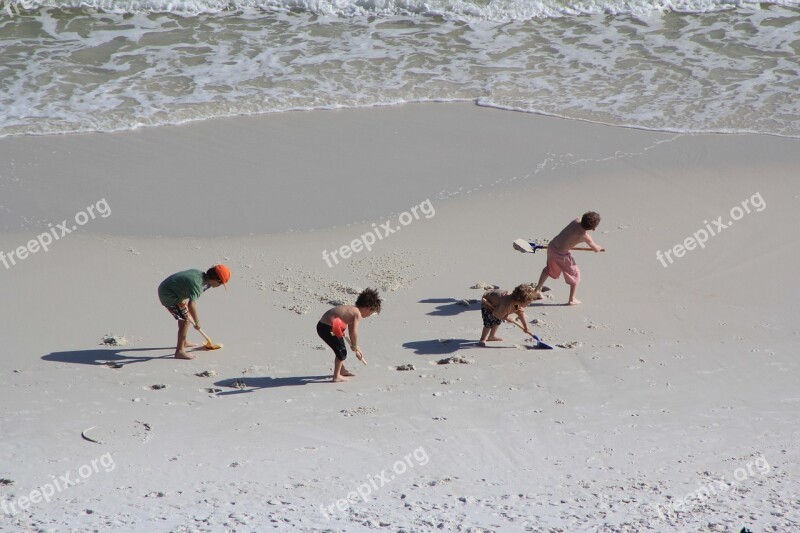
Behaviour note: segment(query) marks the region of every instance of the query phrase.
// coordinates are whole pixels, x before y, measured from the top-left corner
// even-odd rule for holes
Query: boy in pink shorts
[[[557,279],[563,274],[565,281],[570,287],[570,292],[568,305],[575,305],[581,303],[576,297],[577,288],[581,278],[579,269],[570,250],[580,243],[585,243],[596,252],[602,252],[606,250],[594,242],[588,232],[596,230],[600,222],[600,215],[595,212],[587,212],[580,218],[572,221],[554,238],[550,242],[547,249],[547,264],[542,271],[535,290],[535,299],[542,299],[541,290],[547,278],[551,277]]]

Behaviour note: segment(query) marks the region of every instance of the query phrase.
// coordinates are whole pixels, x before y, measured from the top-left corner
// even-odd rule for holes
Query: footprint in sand
[[[437,361],[437,364],[441,365],[450,364],[470,364],[474,363],[474,360],[470,359],[460,356],[454,356],[452,357],[445,358]]]
[[[129,340],[123,336],[119,335],[107,334],[102,338],[100,343],[101,345],[118,347],[116,346],[124,346],[129,344]]]
[[[557,347],[565,349],[572,349],[582,347],[583,343],[579,341],[572,341],[565,343],[556,345]]]
[[[374,414],[378,412],[378,409],[373,407],[358,407],[354,408],[350,408],[339,411],[343,416],[348,417],[359,415],[363,415]]]
[[[87,441],[103,445],[116,445],[126,443],[133,439],[139,440],[141,443],[145,443],[152,439],[153,435],[151,426],[148,422],[134,421],[128,423],[101,425],[93,426],[81,432],[81,437]]]

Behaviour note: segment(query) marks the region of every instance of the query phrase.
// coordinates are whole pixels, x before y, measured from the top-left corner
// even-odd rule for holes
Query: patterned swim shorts
[[[481,311],[484,327],[489,328],[500,325],[503,321],[493,315],[491,310],[484,306],[482,306]]]
[[[172,306],[164,306],[176,320],[188,320],[188,307],[184,303],[180,303]]]

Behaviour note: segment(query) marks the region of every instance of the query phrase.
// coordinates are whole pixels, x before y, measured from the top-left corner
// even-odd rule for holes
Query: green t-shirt
[[[187,299],[193,301],[197,300],[204,291],[203,282],[203,271],[196,269],[191,269],[173,274],[167,278],[159,285],[158,290],[159,298],[163,306],[173,306]]]

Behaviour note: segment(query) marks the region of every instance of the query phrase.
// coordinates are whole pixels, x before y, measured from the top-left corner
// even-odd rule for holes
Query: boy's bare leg
[[[486,327],[483,327],[481,337],[477,344],[480,346],[486,346],[486,341],[490,331],[490,328]]]
[[[185,349],[187,345],[187,337],[189,326],[189,322],[186,320],[180,320],[178,323],[178,335],[175,358],[182,359],[192,359],[196,358],[195,356],[186,352]]]
[[[573,285],[570,285],[570,294],[569,298],[568,305],[576,305],[581,303],[582,302],[575,297],[577,289],[577,284]]]
[[[534,300],[538,300],[543,298],[542,293],[542,289],[549,275],[548,267],[546,265],[541,272],[540,277],[536,286],[534,289]]]
[[[340,382],[348,381],[348,379],[342,375],[343,361],[336,357],[335,358],[334,373],[332,381],[335,383]]]
[[[492,327],[489,333],[488,341],[503,341],[503,339],[499,337],[496,336],[496,333],[499,326],[499,324]]]

